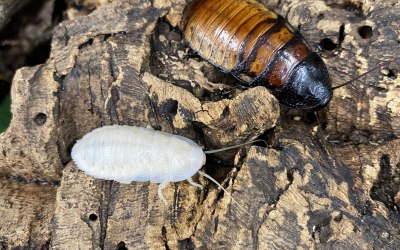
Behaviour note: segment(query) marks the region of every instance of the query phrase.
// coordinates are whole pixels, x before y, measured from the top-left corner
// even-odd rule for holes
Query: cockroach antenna
[[[224,187],[209,175],[204,172],[205,171],[198,170],[198,173],[206,178],[210,180],[226,193],[232,200],[235,204],[237,204],[240,209],[247,214],[252,217],[254,215],[252,215],[237,201],[233,197],[231,193],[227,191]],[[241,147],[252,144],[256,142],[261,142],[265,143],[266,147],[268,147],[268,143],[265,140],[261,139],[256,139],[241,144],[223,148],[219,149],[204,151],[205,154],[212,154],[228,150]]]
[[[372,72],[395,61],[400,59],[400,57],[396,57],[396,58],[384,62],[379,64],[379,65],[371,69],[366,72],[361,74],[354,78],[346,82],[334,87],[332,87],[332,91],[333,90],[340,88],[349,84]]]
[[[336,89],[340,88],[349,84],[357,80],[374,71],[383,67],[384,66],[388,65],[393,62],[400,59],[400,56],[399,56],[390,60],[383,62],[369,70],[359,75],[354,78],[339,85],[331,88],[333,92]],[[320,118],[319,120],[318,110],[314,110],[313,112],[316,118],[316,120],[319,128],[318,132],[322,130]]]
[[[261,142],[265,143],[266,147],[268,147],[268,143],[265,140],[261,139],[257,139],[247,142],[237,145],[231,146],[219,149],[211,150],[204,151],[205,154],[211,154],[220,152],[232,149],[241,147],[243,146],[252,144],[256,142]]]
[[[213,178],[209,175],[204,172],[205,171],[199,170],[198,173],[206,178],[210,180],[215,184],[221,189],[223,190],[225,194],[227,194],[238,207],[244,212],[251,217],[254,216],[248,212],[240,203],[233,198],[232,194],[228,191],[219,183]]]

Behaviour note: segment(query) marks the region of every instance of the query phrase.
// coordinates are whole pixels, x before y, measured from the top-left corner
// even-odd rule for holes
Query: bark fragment
[[[16,232],[20,225],[28,225],[32,220],[32,216],[22,216],[19,223],[9,223],[9,228],[0,228],[0,239],[5,248],[14,246],[29,247],[30,238],[37,237],[34,246],[50,245],[54,249],[77,248],[171,248],[176,249],[211,248],[319,248],[392,249],[399,245],[399,139],[398,63],[389,64],[354,83],[335,91],[333,100],[327,108],[319,112],[320,128],[316,125],[310,112],[281,109],[280,116],[276,100],[262,86],[245,90],[234,88],[230,78],[194,54],[186,46],[177,27],[185,1],[124,1],[120,0],[99,7],[89,15],[63,22],[54,31],[51,55],[46,64],[19,70],[13,84],[13,120],[8,130],[0,136],[0,170],[2,189],[11,194],[19,190],[25,195],[32,189],[25,190],[28,182],[51,183],[32,188],[44,201],[28,198],[30,204],[17,211],[12,207],[4,207],[0,213],[9,222],[17,214],[30,214],[38,210],[45,211],[40,226],[33,225],[34,230],[22,229],[23,235],[20,241]],[[238,151],[234,161],[228,164],[232,169],[224,170],[224,161],[209,157],[205,168],[220,180],[236,201],[203,178],[195,176],[195,180],[206,187],[202,191],[184,182],[169,184],[163,193],[170,203],[166,206],[157,198],[157,185],[148,183],[122,184],[110,181],[96,180],[80,172],[70,158],[70,149],[75,141],[94,128],[109,124],[146,126],[191,138],[208,149],[236,144],[257,136],[268,139],[269,145],[247,147]],[[398,4],[388,5],[387,1],[365,2],[355,13],[326,1],[293,1],[269,1],[269,6],[277,10],[305,35],[314,50],[326,38],[337,47],[323,52],[334,83],[339,84],[392,57],[397,46]],[[364,26],[372,27],[372,37],[361,37],[359,29]],[[4,201],[9,199],[7,194],[0,197]],[[263,132],[275,126],[267,135]]]

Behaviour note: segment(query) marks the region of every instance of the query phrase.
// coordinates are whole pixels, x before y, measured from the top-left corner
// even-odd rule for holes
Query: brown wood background
[[[12,107],[13,119],[8,130],[0,136],[0,241],[2,249],[191,249],[195,248],[208,249],[394,249],[400,247],[400,97],[399,62],[393,62],[347,86],[336,90],[329,106],[318,113],[320,127],[312,113],[281,108],[265,88],[237,89],[228,84],[234,80],[200,58],[186,46],[177,27],[186,0],[159,1],[122,0],[109,3],[102,1],[82,1],[95,8],[68,9],[67,15],[70,20],[60,23],[54,30],[50,57],[43,65],[18,69],[12,84]],[[168,184],[164,193],[170,204],[166,207],[157,196],[157,185],[149,183],[124,184],[93,179],[77,169],[70,157],[70,150],[75,141],[94,128],[107,124],[149,125],[156,129],[189,137],[208,149],[237,144],[258,136],[268,140],[268,149],[262,144],[207,158],[206,170],[226,187],[251,217],[213,184],[196,175],[195,179],[206,187],[202,192],[186,182]],[[285,16],[294,27],[298,27],[315,51],[322,40],[323,56],[329,68],[334,85],[340,84],[383,62],[399,57],[400,31],[400,2],[391,0],[361,1],[293,1],[265,1],[268,7]],[[363,26],[372,27],[372,35],[364,31]]]

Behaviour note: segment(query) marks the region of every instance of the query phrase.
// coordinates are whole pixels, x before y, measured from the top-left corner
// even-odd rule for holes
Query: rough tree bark
[[[398,76],[398,63],[392,63],[345,87],[336,90],[329,106],[318,113],[320,127],[311,113],[282,109],[265,88],[232,89],[232,78],[222,73],[188,49],[177,26],[186,0],[157,1],[121,0],[99,6],[93,13],[60,24],[54,31],[51,55],[46,64],[18,70],[12,85],[13,119],[7,131],[0,135],[0,217],[0,240],[3,248],[102,249],[150,249],[160,248],[183,249],[204,248],[302,249],[315,248],[393,249],[400,246],[400,179],[400,82]],[[164,193],[169,203],[166,207],[157,196],[157,185],[149,183],[123,184],[91,178],[76,168],[70,157],[70,150],[75,141],[94,128],[108,124],[122,124],[146,126],[191,138],[207,149],[233,145],[258,136],[268,140],[269,145],[250,146],[230,153],[207,157],[206,170],[224,184],[238,204],[205,179],[194,176],[205,188],[202,192],[186,182],[169,184]],[[294,27],[298,26],[314,50],[320,45],[335,85],[342,83],[381,63],[399,56],[400,4],[395,1],[294,1],[268,1],[266,5],[286,17]]]

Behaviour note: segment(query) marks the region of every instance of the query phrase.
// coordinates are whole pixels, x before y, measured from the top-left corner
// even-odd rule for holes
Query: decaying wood
[[[16,249],[24,246],[28,248],[37,249],[42,247],[47,248],[50,244],[50,226],[56,204],[55,202],[57,187],[48,184],[28,183],[22,180],[14,179],[6,179],[2,178],[0,181],[0,213],[1,217],[0,236],[0,240],[2,249]]]
[[[0,3],[0,31],[2,30],[4,26],[6,26],[15,13],[26,5],[31,1],[27,0],[5,0]]]
[[[126,248],[130,249],[159,248],[182,249],[204,248],[267,249],[318,248],[393,249],[400,245],[399,225],[400,185],[400,101],[398,63],[391,63],[348,86],[335,90],[333,100],[327,108],[319,112],[319,128],[309,113],[283,109],[264,87],[246,89],[232,88],[232,78],[222,73],[188,49],[177,26],[186,1],[156,1],[122,0],[99,6],[92,14],[61,23],[54,31],[51,55],[46,64],[18,70],[12,86],[13,119],[7,131],[0,135],[1,217],[8,223],[0,225],[0,240],[5,248],[22,247],[64,249]],[[202,177],[194,176],[206,188],[202,191],[185,182],[169,184],[163,193],[170,204],[166,205],[157,197],[157,185],[149,183],[124,184],[94,179],[79,171],[70,159],[70,150],[75,141],[94,128],[109,124],[123,124],[145,126],[189,137],[208,149],[237,144],[259,136],[268,140],[268,145],[253,146],[240,149],[234,158],[211,155],[205,169],[221,180],[238,204]],[[398,56],[400,5],[395,1],[340,1],[339,5],[328,1],[294,1],[269,1],[267,5],[288,18],[294,27],[299,27],[313,49],[326,37],[336,44],[335,50],[323,52],[335,86],[383,62]],[[362,38],[359,28],[365,25],[373,27],[372,37]]]

